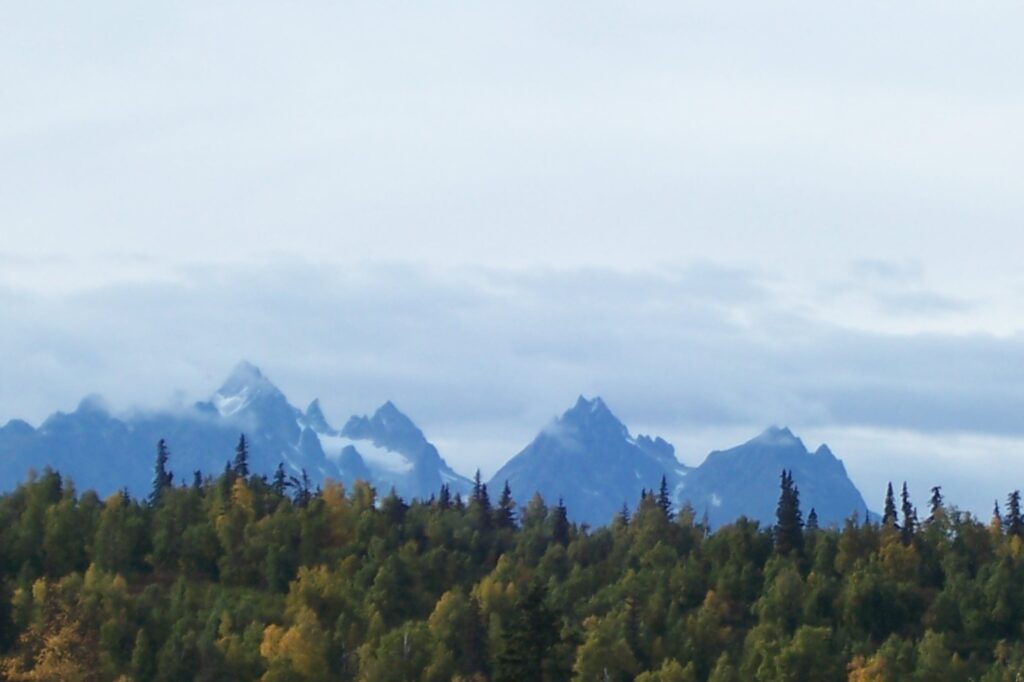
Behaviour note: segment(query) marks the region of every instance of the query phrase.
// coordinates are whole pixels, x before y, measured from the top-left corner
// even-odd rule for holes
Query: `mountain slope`
[[[673,488],[687,473],[687,469],[675,459],[673,447],[661,439],[633,438],[625,425],[613,415],[600,397],[588,400],[581,396],[574,407],[543,429],[531,443],[501,468],[491,480],[489,486],[498,491],[507,481],[518,503],[524,504],[537,492],[550,504],[562,498],[572,519],[595,526],[607,524],[624,505],[636,505],[642,489],[657,489],[664,474]]]
[[[824,445],[814,452],[809,452],[802,441],[786,428],[771,427],[750,441],[730,449],[710,453],[703,463],[688,476],[678,497],[679,501],[691,503],[699,518],[705,511],[713,527],[730,522],[742,515],[761,521],[765,525],[773,525],[779,496],[779,477],[783,469],[791,470],[800,494],[800,504],[805,518],[813,507],[816,511],[821,525],[832,523],[840,524],[853,513],[863,514],[867,509],[863,498],[848,476],[842,462]]]
[[[317,399],[303,412],[291,405],[284,394],[253,365],[244,361],[234,368],[219,389],[208,399],[183,410],[138,413],[122,416],[112,416],[97,397],[86,398],[73,413],[55,413],[37,429],[17,419],[0,428],[0,486],[8,490],[24,479],[28,471],[49,466],[72,478],[80,489],[93,488],[104,495],[126,486],[134,495],[145,495],[151,487],[156,444],[163,437],[171,451],[169,466],[177,482],[190,482],[194,471],[217,474],[233,456],[240,433],[248,436],[250,469],[253,473],[271,475],[280,462],[295,476],[305,471],[315,485],[328,477],[348,482],[367,478],[384,492],[393,486],[403,497],[426,497],[438,491],[443,481],[451,483],[453,491],[466,492],[472,484],[450,468],[420,430],[390,402],[370,417],[352,417],[342,433],[330,427]]]
[[[341,472],[342,480],[348,483],[357,479],[367,479],[383,492],[393,487],[406,498],[426,499],[438,492],[443,483],[449,485],[452,493],[466,494],[472,487],[472,481],[452,470],[416,425],[389,400],[371,416],[352,416],[339,433],[324,422],[319,426],[322,430],[320,438],[328,455],[335,461]]]
[[[447,483],[453,493],[467,494],[473,483],[451,469],[420,429],[390,401],[368,416],[352,416],[340,430],[332,427],[316,399],[302,412],[254,365],[240,362],[210,398],[184,409],[113,416],[98,397],[86,397],[72,413],[56,412],[37,428],[17,419],[0,428],[0,488],[11,489],[32,469],[39,471],[48,466],[73,479],[79,489],[92,488],[105,495],[126,486],[136,496],[150,491],[156,442],[166,438],[171,454],[169,465],[179,483],[192,481],[193,472],[218,473],[231,458],[240,433],[246,434],[250,449],[250,468],[254,473],[271,475],[280,462],[296,477],[305,471],[315,485],[330,477],[350,484],[358,479],[369,480],[383,494],[393,487],[402,497],[427,499]],[[600,398],[580,398],[574,406],[539,432],[536,438],[494,475],[489,484],[495,495],[507,480],[518,503],[524,506],[537,491],[551,504],[562,497],[573,519],[595,526],[607,524],[624,505],[635,506],[642,489],[655,490],[664,475],[678,505],[688,503],[717,526],[744,515],[768,525],[774,523],[780,471],[792,470],[805,517],[814,506],[822,524],[840,523],[852,513],[864,513],[865,503],[840,462],[825,445],[812,453],[788,429],[772,428],[738,447],[711,453],[699,467],[688,468],[677,461],[673,446],[660,438],[633,436]]]

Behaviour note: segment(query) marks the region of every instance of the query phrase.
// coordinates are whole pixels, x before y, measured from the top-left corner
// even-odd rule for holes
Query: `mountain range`
[[[113,415],[95,395],[84,399],[72,413],[56,412],[37,427],[15,418],[0,429],[0,488],[11,489],[31,471],[51,467],[70,477],[80,489],[90,488],[105,494],[124,487],[134,495],[145,495],[151,487],[156,443],[165,438],[172,451],[170,466],[177,483],[191,482],[194,472],[215,473],[227,464],[242,433],[246,435],[252,472],[269,475],[282,463],[291,476],[307,475],[314,485],[330,477],[350,485],[356,480],[367,480],[383,493],[392,488],[405,498],[427,499],[446,484],[452,494],[469,495],[474,483],[452,469],[418,427],[389,400],[369,416],[351,416],[339,430],[330,424],[317,399],[301,411],[253,364],[241,362],[209,399],[181,409]],[[716,526],[744,515],[767,524],[773,524],[780,471],[791,470],[806,514],[813,506],[822,524],[839,523],[852,514],[866,512],[864,500],[850,480],[841,461],[824,445],[812,453],[788,429],[772,427],[748,442],[728,450],[712,452],[699,467],[687,467],[676,458],[673,446],[660,437],[633,435],[600,398],[580,397],[574,406],[542,428],[535,439],[497,471],[488,484],[495,493],[507,482],[518,502],[523,505],[537,492],[549,503],[562,499],[574,520],[596,526],[606,524],[625,506],[635,505],[643,490],[657,490],[664,478],[675,506],[689,505]]]

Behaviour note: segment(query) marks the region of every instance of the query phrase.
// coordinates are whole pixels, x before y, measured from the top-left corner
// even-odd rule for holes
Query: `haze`
[[[931,485],[943,485],[950,500],[983,516],[1024,478],[1023,230],[1024,60],[1018,38],[1024,10],[1018,3],[872,3],[855,5],[679,3],[490,6],[247,2],[148,4],[23,3],[3,9],[0,72],[0,416],[38,420],[97,391],[119,410],[204,397],[242,357],[257,363],[297,404],[318,395],[336,423],[392,398],[420,424],[456,469],[493,471],[579,393],[600,394],[634,430],[664,435],[691,464],[774,423],[787,424],[813,445],[827,440],[871,504],[879,505],[886,480],[907,481],[922,506]]]

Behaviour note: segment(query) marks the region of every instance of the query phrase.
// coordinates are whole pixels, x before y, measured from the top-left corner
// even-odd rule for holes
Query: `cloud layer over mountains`
[[[710,447],[732,442],[720,433],[749,435],[772,423],[785,423],[841,448],[854,479],[869,498],[889,478],[907,478],[921,491],[934,484],[948,485],[952,500],[983,510],[1006,486],[1003,473],[986,478],[978,469],[1000,457],[1002,468],[1017,471],[1012,449],[1024,430],[1024,343],[1016,336],[883,333],[868,324],[844,327],[821,318],[811,304],[787,293],[784,280],[768,272],[701,265],[639,273],[602,269],[516,271],[469,268],[439,272],[412,266],[345,267],[294,260],[169,270],[165,275],[62,295],[0,289],[0,325],[19,333],[0,335],[0,352],[19,361],[4,363],[0,416],[40,419],[56,407],[72,407],[82,395],[98,391],[118,410],[196,400],[240,357],[256,358],[301,403],[319,395],[328,414],[346,415],[395,398],[434,436],[454,466],[496,466],[578,393],[611,396],[625,421],[669,436],[686,458],[698,460]],[[916,436],[923,450],[962,438],[977,438],[958,461],[939,458],[926,472],[916,471],[919,460],[891,461],[889,439],[899,439],[905,450],[907,433]],[[956,492],[956,480],[966,471],[985,483],[982,490]],[[717,430],[712,443],[693,443],[697,433]],[[843,442],[844,433],[858,434],[856,449]],[[877,433],[873,447],[864,430]]]

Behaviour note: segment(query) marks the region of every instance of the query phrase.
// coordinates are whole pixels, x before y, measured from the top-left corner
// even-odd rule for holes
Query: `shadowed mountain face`
[[[10,490],[32,469],[41,470],[48,465],[74,480],[79,489],[92,488],[103,494],[125,487],[134,495],[145,495],[150,489],[157,441],[165,438],[171,450],[170,466],[177,482],[190,481],[194,470],[217,474],[232,457],[240,434],[245,433],[249,444],[250,466],[253,473],[271,475],[280,462],[296,477],[305,469],[314,485],[329,477],[350,483],[357,478],[369,480],[385,491],[393,486],[403,497],[426,497],[440,489],[441,482],[451,478],[453,491],[468,491],[469,481],[453,472],[410,420],[389,403],[380,409],[371,420],[355,417],[349,422],[367,425],[347,439],[330,426],[316,400],[303,412],[291,405],[283,393],[252,364],[240,363],[211,398],[183,410],[133,414],[121,417],[111,415],[97,398],[86,398],[73,413],[55,413],[37,429],[17,419],[0,429],[0,486]]]
[[[350,485],[356,480],[368,480],[383,494],[393,487],[402,497],[426,499],[447,484],[453,493],[468,494],[473,483],[451,469],[420,429],[389,400],[370,416],[352,416],[340,430],[330,424],[316,399],[303,412],[291,405],[283,393],[252,364],[240,363],[211,397],[186,409],[112,416],[97,397],[85,398],[73,413],[55,413],[37,428],[17,419],[0,428],[0,487],[11,490],[32,469],[54,468],[73,480],[79,489],[92,488],[104,495],[124,487],[137,496],[151,490],[156,443],[165,438],[171,450],[170,467],[178,483],[191,481],[194,470],[216,474],[231,460],[241,432],[249,441],[251,471],[269,476],[281,462],[293,476],[306,472],[314,485],[330,477]],[[781,470],[792,470],[805,516],[814,506],[821,524],[840,523],[851,514],[865,512],[864,500],[847,476],[844,466],[825,445],[812,453],[788,429],[772,428],[741,446],[711,453],[699,467],[688,468],[676,460],[673,446],[660,438],[633,436],[600,398],[580,398],[574,406],[544,428],[530,444],[508,462],[489,481],[494,494],[507,482],[520,506],[538,492],[551,504],[562,498],[574,520],[596,526],[608,523],[624,506],[634,507],[643,489],[657,490],[664,475],[676,504],[687,503],[717,526],[744,515],[768,525],[774,523]]]
[[[541,431],[534,440],[495,474],[489,485],[496,491],[508,482],[514,496],[523,504],[537,492],[550,504],[562,498],[573,519],[596,526],[608,523],[624,505],[635,506],[642,489],[657,489],[664,475],[673,488],[688,470],[675,459],[673,447],[663,440],[644,437],[633,438],[626,427],[611,412],[600,398],[590,400],[580,397],[576,405]]]
[[[435,446],[428,442],[421,430],[389,400],[371,416],[352,416],[336,437],[322,440],[331,447],[330,454],[337,454],[343,477],[346,482],[368,477],[383,493],[392,486],[403,496],[425,499],[438,492],[443,484],[448,484],[453,495],[457,492],[464,495],[473,487],[470,480],[454,472],[440,456]]]
[[[867,509],[862,496],[847,475],[844,465],[824,444],[812,453],[786,428],[772,427],[748,442],[728,450],[712,452],[686,479],[678,498],[691,504],[699,517],[706,512],[713,527],[732,521],[741,515],[760,520],[764,524],[773,524],[779,496],[779,480],[782,469],[791,470],[795,484],[799,488],[801,508],[805,517],[813,507],[816,511],[821,525],[840,524],[852,514],[864,514]]]
[[[589,401],[581,397],[575,406],[551,424],[495,474],[490,484],[494,489],[508,481],[514,495],[522,503],[538,491],[548,502],[563,498],[573,519],[593,526],[607,524],[624,504],[634,506],[642,489],[656,490],[664,474],[677,506],[691,504],[699,518],[704,512],[713,526],[723,525],[743,515],[772,526],[779,497],[779,480],[782,469],[791,470],[801,496],[801,505],[804,515],[814,506],[821,524],[840,523],[853,513],[865,513],[865,501],[847,476],[844,466],[824,444],[813,454],[787,429],[772,428],[745,444],[729,450],[713,453],[697,468],[686,467],[676,460],[673,447],[662,439],[639,436],[634,439],[599,397]]]

